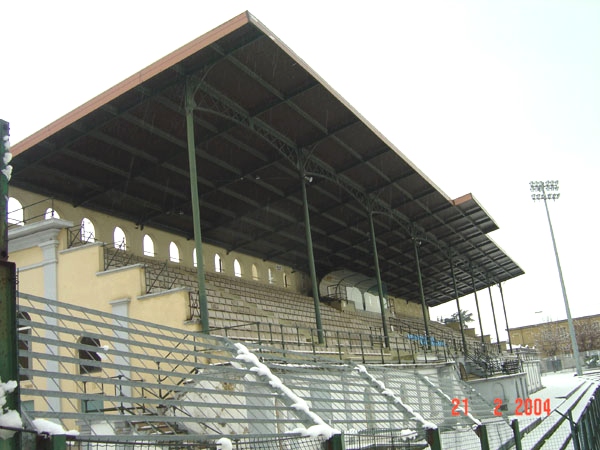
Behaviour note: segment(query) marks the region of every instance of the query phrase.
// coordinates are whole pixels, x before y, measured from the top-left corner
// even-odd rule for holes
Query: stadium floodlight
[[[579,352],[573,322],[571,315],[565,286],[561,267],[555,238],[549,212],[547,200],[557,200],[560,196],[559,191],[558,180],[542,182],[540,181],[530,181],[531,196],[534,201],[543,200],[545,207],[553,245],[557,265],[562,291],[567,317],[571,342],[578,376],[582,376],[582,370],[579,358]]]

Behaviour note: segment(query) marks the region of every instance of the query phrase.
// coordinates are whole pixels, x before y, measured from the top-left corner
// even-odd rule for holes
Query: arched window
[[[214,260],[215,272],[221,273],[222,272],[223,272],[222,260],[219,254],[217,254],[219,253],[215,254]]]
[[[31,368],[31,357],[28,355],[24,355],[20,354],[30,351],[30,341],[29,337],[31,334],[31,327],[27,324],[23,324],[19,323],[18,328],[19,337],[18,342],[19,358],[18,356],[19,366],[19,380],[26,380],[30,379],[28,375],[23,373],[24,370]],[[19,320],[31,321],[30,315],[26,312],[19,312],[18,316]]]
[[[80,362],[79,370],[80,374],[86,374],[98,372],[102,371],[101,367],[93,365],[87,365],[84,361],[101,361],[102,359],[98,352],[92,348],[88,348],[84,349],[82,348],[78,350],[79,358],[83,362]],[[84,336],[79,339],[79,344],[85,346],[97,348],[100,351],[100,343],[99,339]]]
[[[271,268],[268,268],[268,280],[269,284],[273,284],[274,282],[274,280],[273,273]]]
[[[258,274],[258,270],[256,264],[252,264],[251,270],[252,274],[252,278],[253,280],[257,280],[259,279]]]
[[[145,256],[154,257],[155,255],[155,251],[153,239],[148,235],[144,235],[143,240],[143,255]]]
[[[180,262],[180,255],[178,246],[173,242],[171,242],[169,246],[169,258],[171,262],[178,263]]]
[[[234,268],[234,276],[238,277],[242,277],[242,273],[241,266],[238,260],[236,259],[235,259],[233,264]]]
[[[126,249],[126,237],[124,231],[119,227],[115,227],[113,235],[114,243],[114,247],[117,249],[125,251]]]
[[[93,224],[89,219],[84,217],[81,222],[81,241],[85,243],[88,242],[95,242],[95,228]]]
[[[15,198],[11,197],[8,200],[7,208],[8,216],[8,224],[16,225],[20,226],[24,225],[24,217],[22,204]]]
[[[192,253],[193,265],[195,267],[197,267],[197,253],[196,248],[194,248]]]
[[[54,218],[59,219],[60,219],[60,217],[58,213],[52,208],[47,208],[44,215],[44,219],[47,220]]]
[[[288,288],[288,277],[286,272],[283,272],[283,283],[284,287]]]

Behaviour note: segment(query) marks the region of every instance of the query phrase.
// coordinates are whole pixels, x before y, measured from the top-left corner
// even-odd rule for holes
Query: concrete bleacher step
[[[252,340],[258,340],[257,326],[251,333],[252,322],[261,323],[260,332],[271,327],[273,336],[283,337],[284,344],[298,343],[309,346],[316,337],[309,331],[316,328],[313,298],[286,288],[271,285],[253,280],[230,276],[218,273],[207,272],[205,276],[211,325],[217,328],[248,324],[245,331],[230,331],[236,337]],[[323,301],[320,305],[323,327],[334,342],[341,342],[344,353],[348,353],[351,347],[343,344],[355,341],[358,334],[362,334],[365,347],[370,347],[371,352],[379,354],[377,342],[373,343],[370,337],[381,336],[381,315],[373,312],[357,311],[350,308],[340,310]],[[193,290],[197,288],[197,275],[195,269],[174,264],[157,261],[152,258],[127,254],[119,260],[132,264],[145,264],[149,272],[157,275],[156,290],[165,290],[163,286],[178,287],[187,287]],[[390,316],[388,322],[390,326],[389,333],[391,346],[409,349],[414,342],[410,341],[406,334],[425,334],[423,320],[414,317]],[[429,327],[435,338],[442,335],[460,340],[460,334],[437,322],[430,322]],[[412,363],[412,353],[405,351],[409,356]],[[399,359],[394,348],[394,358]],[[146,278],[147,283],[153,280]],[[406,356],[401,354],[400,360]],[[112,252],[111,248],[104,251]]]

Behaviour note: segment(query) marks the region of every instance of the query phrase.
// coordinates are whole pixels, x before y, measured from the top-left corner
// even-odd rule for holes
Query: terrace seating
[[[289,289],[218,273],[206,272],[205,284],[213,334],[222,334],[235,339],[268,341],[278,345],[284,345],[290,349],[307,350],[307,346],[317,342],[317,337],[313,298],[300,294]],[[321,301],[320,306],[321,319],[325,341],[325,350],[330,347],[340,354],[350,349],[369,345],[379,358],[382,353],[382,337],[381,314],[349,309],[339,310]],[[153,258],[138,256],[105,246],[105,269],[132,264],[143,264],[146,269],[146,286],[148,293],[164,291],[180,287],[185,287],[197,291],[197,277],[195,269],[168,262],[160,262]],[[395,358],[406,357],[422,350],[421,346],[409,336],[425,335],[423,322],[415,317],[393,316],[388,318],[390,343],[402,351],[396,353]],[[437,340],[455,341],[460,342],[460,333],[436,322],[429,321],[429,333]]]

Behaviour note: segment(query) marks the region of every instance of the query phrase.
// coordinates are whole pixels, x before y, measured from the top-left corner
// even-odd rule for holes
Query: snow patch
[[[401,398],[395,394],[392,390],[386,388],[385,384],[370,374],[364,365],[356,365],[355,370],[364,375],[370,380],[372,384],[376,386],[380,389],[380,393],[392,399],[394,403],[398,405],[402,408],[426,429],[437,429],[437,425],[432,422],[425,420],[421,414],[415,412],[413,408],[403,402]],[[404,430],[408,433],[413,433],[413,430]]]
[[[326,440],[330,439],[333,435],[341,433],[339,431],[334,429],[326,424],[317,424],[319,425],[314,425],[308,428],[296,428],[291,432],[299,434],[304,437],[321,438]]]
[[[13,167],[10,165],[7,166],[1,170],[1,172],[7,179],[7,181],[10,181],[12,174]]]
[[[64,435],[76,436],[80,433],[76,430],[71,430],[67,431],[59,424],[50,421],[45,419],[35,419],[31,422],[34,428],[38,434],[59,435]]]
[[[298,411],[305,413],[316,425],[307,428],[299,428],[294,431],[306,436],[320,436],[328,439],[335,434],[340,434],[340,431],[331,427],[322,420],[318,415],[311,411],[306,401],[298,396],[289,388],[276,376],[272,373],[269,367],[262,363],[256,355],[252,353],[242,343],[234,343],[237,350],[237,354],[236,359],[253,366],[249,369],[258,375],[267,379],[271,387],[278,390],[292,402],[292,408]]]
[[[216,441],[216,443],[218,446],[218,450],[231,450],[233,449],[233,445],[231,440],[229,439],[224,437]]]
[[[21,417],[17,411],[5,408],[6,402],[6,394],[12,393],[16,389],[18,385],[16,381],[10,380],[3,384],[0,379],[0,426],[12,428],[22,428],[23,426]],[[0,439],[10,439],[16,431],[6,430],[0,430]]]

